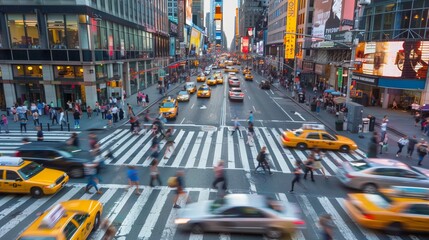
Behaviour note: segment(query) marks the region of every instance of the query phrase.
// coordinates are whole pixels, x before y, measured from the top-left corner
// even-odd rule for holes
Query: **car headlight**
[[[52,184],[48,186],[45,186],[45,188],[50,188],[48,189],[55,187],[55,184]]]
[[[179,224],[177,225],[181,224],[185,224],[189,222],[190,220],[191,219],[183,218],[179,218],[175,220],[175,224]]]

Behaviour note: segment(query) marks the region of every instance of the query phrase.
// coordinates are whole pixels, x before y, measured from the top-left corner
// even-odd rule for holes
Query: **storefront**
[[[45,94],[43,84],[40,83],[40,81],[34,80],[16,80],[14,86],[15,86],[16,98],[16,102],[19,104],[24,104],[26,101],[29,105],[29,103],[34,102],[35,103],[39,101],[45,102]]]
[[[56,85],[56,94],[58,97],[58,107],[68,108],[66,103],[69,101],[72,102],[79,102],[79,100],[82,104],[82,109],[86,109],[86,100],[85,89],[84,85],[80,85],[83,83],[81,82],[72,83],[70,82],[61,82],[60,85]],[[53,83],[57,83],[59,82],[55,82]]]
[[[329,83],[329,65],[321,64],[315,64],[314,67],[315,78],[314,79],[314,83],[322,83],[326,90],[326,88],[334,87],[334,85],[330,84]]]

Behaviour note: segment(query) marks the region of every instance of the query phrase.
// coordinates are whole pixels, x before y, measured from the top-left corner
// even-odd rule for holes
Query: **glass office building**
[[[0,93],[0,108],[3,109],[17,103],[41,101],[49,103],[53,101],[55,105],[64,107],[66,102],[80,100],[84,104],[93,106],[96,101],[102,102],[110,97],[121,97],[125,90],[128,96],[158,81],[158,71],[150,71],[160,66],[167,66],[169,58],[169,44],[167,6],[167,0],[91,0],[19,1],[19,8],[14,0],[0,0]]]

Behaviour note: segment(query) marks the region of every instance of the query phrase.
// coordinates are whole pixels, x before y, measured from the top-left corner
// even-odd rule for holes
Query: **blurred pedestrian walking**
[[[270,175],[274,174],[272,173],[268,162],[266,150],[267,150],[266,146],[263,146],[257,156],[258,165],[257,166],[255,169],[255,173],[259,167],[262,167],[264,171],[265,173],[267,168]]]
[[[418,155],[418,165],[421,166],[424,158],[427,155],[428,151],[428,144],[423,138],[419,141],[421,142],[417,144],[416,147]]]
[[[397,142],[398,146],[398,150],[396,154],[396,157],[400,157],[399,156],[402,152],[403,147],[409,144],[408,136],[403,136],[405,137],[401,137]]]
[[[139,190],[139,179],[138,172],[135,166],[128,166],[127,174],[129,185],[128,189],[134,186],[136,187],[136,194],[139,195],[142,193]]]
[[[288,192],[293,193],[294,191],[294,187],[295,183],[299,184],[300,186],[306,190],[307,189],[300,181],[301,175],[302,173],[301,166],[300,162],[296,161],[295,163],[294,172],[294,177],[291,184],[291,190]]]
[[[88,180],[88,182],[85,188],[84,187],[85,193],[91,193],[90,190],[93,186],[96,190],[96,193],[99,194],[103,193],[102,192],[98,187],[99,179],[97,175],[97,171],[98,165],[97,163],[92,162],[90,163],[85,163],[84,165],[85,175],[87,176]]]
[[[168,159],[169,158],[168,156],[169,154],[171,157],[172,150],[173,152],[175,148],[174,144],[173,129],[171,126],[166,132],[165,135],[166,142],[165,147],[166,145],[166,150],[163,157],[164,159]]]
[[[154,183],[155,179],[157,181],[159,185],[162,185],[162,181],[161,181],[159,172],[158,167],[158,161],[157,159],[153,159],[150,164],[150,182],[149,186],[152,187],[154,187]]]
[[[77,110],[75,110],[73,114],[74,122],[74,127],[75,129],[79,129],[80,127],[80,123],[81,113]]]
[[[0,120],[0,132],[1,134],[1,129],[4,128],[6,133],[9,133],[8,122],[7,116],[4,114],[2,114]]]
[[[370,142],[368,148],[367,157],[370,158],[377,158],[378,149],[378,136],[377,132],[373,132],[373,136],[370,138]]]
[[[37,133],[37,141],[42,142],[40,141],[44,141],[44,135],[42,130],[40,126],[38,126],[36,127]]]
[[[418,141],[415,135],[413,137],[409,139],[409,141],[407,149],[407,157],[410,158],[412,157],[415,147],[418,142]]]
[[[185,191],[185,187],[184,176],[185,174],[183,170],[178,170],[175,177],[176,179],[176,192],[175,196],[173,200],[173,208],[181,208],[181,206],[177,204],[180,196],[186,197],[185,198],[186,203],[188,201],[188,197]]]
[[[319,218],[319,222],[320,228],[321,226],[323,240],[333,240],[334,233],[333,235],[333,233],[335,225],[333,221],[332,216],[329,214],[322,214]]]
[[[231,136],[233,136],[236,131],[238,131],[240,135],[241,138],[242,136],[240,129],[241,124],[239,123],[238,118],[237,116],[234,120],[234,126]]]
[[[222,161],[221,159],[216,166],[214,166],[215,179],[212,183],[212,188],[217,189],[217,184],[222,182],[222,188],[223,192],[225,192],[227,188],[227,182],[225,174],[224,163],[223,159]]]
[[[255,135],[253,124],[251,124],[253,123],[249,124],[248,129],[248,139],[246,143],[247,144],[250,146],[253,146],[254,144],[254,133]]]

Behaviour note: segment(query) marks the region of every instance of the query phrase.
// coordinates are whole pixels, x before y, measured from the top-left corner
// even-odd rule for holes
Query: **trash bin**
[[[300,103],[305,103],[305,94],[303,92],[299,92],[298,95],[299,104]]]
[[[341,120],[337,120],[335,123],[335,127],[336,131],[343,131],[343,121]]]
[[[312,102],[310,106],[311,106],[311,110],[312,112],[316,112],[316,110],[317,104],[314,102]]]
[[[369,131],[373,132],[375,127],[375,122],[376,118],[374,116],[370,115],[368,115],[369,123]]]
[[[363,118],[362,120],[363,128],[362,132],[365,133],[369,132],[369,125],[370,119],[368,118]]]

